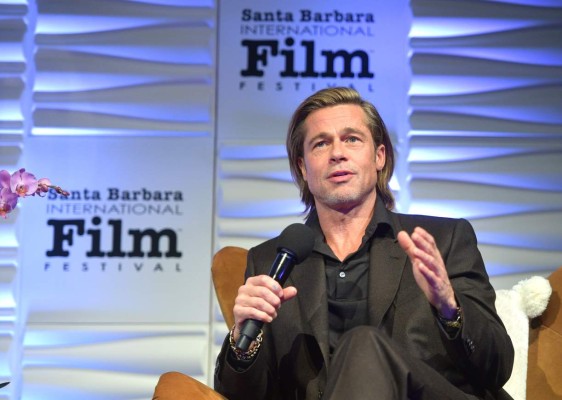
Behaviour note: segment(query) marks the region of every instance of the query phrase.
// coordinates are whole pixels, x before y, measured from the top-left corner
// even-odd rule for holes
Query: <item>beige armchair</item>
[[[552,293],[546,310],[538,317],[531,321],[529,337],[529,344],[527,374],[527,400],[562,400],[562,272],[561,266],[548,277],[552,289]]]

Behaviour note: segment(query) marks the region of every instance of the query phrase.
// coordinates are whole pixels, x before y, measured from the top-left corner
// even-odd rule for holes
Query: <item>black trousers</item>
[[[374,327],[360,326],[345,333],[341,338],[334,352],[329,370],[327,386],[322,399],[329,400],[419,400],[423,399],[434,400],[457,400],[478,399],[477,397],[469,395],[454,386],[441,375],[421,361],[410,356],[399,348],[387,337]]]

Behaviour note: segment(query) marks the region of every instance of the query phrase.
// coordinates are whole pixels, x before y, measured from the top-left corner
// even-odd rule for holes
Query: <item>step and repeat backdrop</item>
[[[330,86],[352,86],[379,108],[391,134],[399,158],[391,185],[396,194],[398,211],[467,218],[474,224],[494,287],[507,289],[524,277],[547,274],[562,264],[562,47],[560,43],[562,7],[556,0],[469,1],[303,1],[119,0],[0,1],[0,168],[13,172],[24,167],[39,178],[46,177],[70,192],[66,199],[53,192],[20,200],[17,208],[0,221],[0,382],[11,382],[0,390],[0,399],[150,399],[160,373],[176,369],[211,385],[214,359],[227,330],[215,300],[209,271],[213,252],[227,245],[250,247],[279,233],[286,225],[302,221],[303,208],[289,172],[284,145],[286,130],[292,111],[308,95]]]
[[[218,182],[221,190],[218,194],[219,245],[228,244],[231,237],[246,247],[255,243],[254,238],[269,238],[291,222],[302,221],[303,206],[297,189],[292,182],[286,159],[285,142],[286,131],[291,115],[300,102],[318,90],[336,86],[354,87],[367,99],[377,104],[397,147],[403,147],[399,137],[406,137],[408,121],[408,92],[410,77],[408,34],[412,19],[411,11],[405,2],[380,2],[350,1],[343,4],[332,2],[312,2],[306,8],[299,2],[285,2],[281,5],[275,2],[227,1],[220,4],[217,97]],[[400,180],[405,181],[404,161],[392,183],[397,196],[401,196]]]

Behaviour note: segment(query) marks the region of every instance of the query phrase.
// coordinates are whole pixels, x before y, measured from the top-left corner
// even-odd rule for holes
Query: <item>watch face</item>
[[[462,311],[460,307],[458,307],[456,311],[456,315],[450,320],[438,314],[438,318],[440,322],[444,327],[451,328],[460,328],[462,324]]]

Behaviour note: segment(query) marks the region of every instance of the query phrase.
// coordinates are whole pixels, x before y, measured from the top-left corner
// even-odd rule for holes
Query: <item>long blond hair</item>
[[[303,158],[304,137],[305,139],[304,121],[314,111],[328,107],[345,104],[354,104],[360,106],[366,115],[366,123],[373,137],[375,149],[381,144],[385,146],[386,154],[386,161],[382,170],[378,172],[376,188],[377,194],[383,201],[387,209],[393,209],[395,204],[394,197],[389,185],[394,169],[394,152],[390,137],[384,122],[373,104],[363,99],[356,90],[344,87],[336,87],[321,90],[305,99],[294,112],[288,130],[286,144],[291,174],[300,191],[301,199],[305,206],[305,213],[315,209],[314,197],[310,191],[299,166],[299,159]]]

